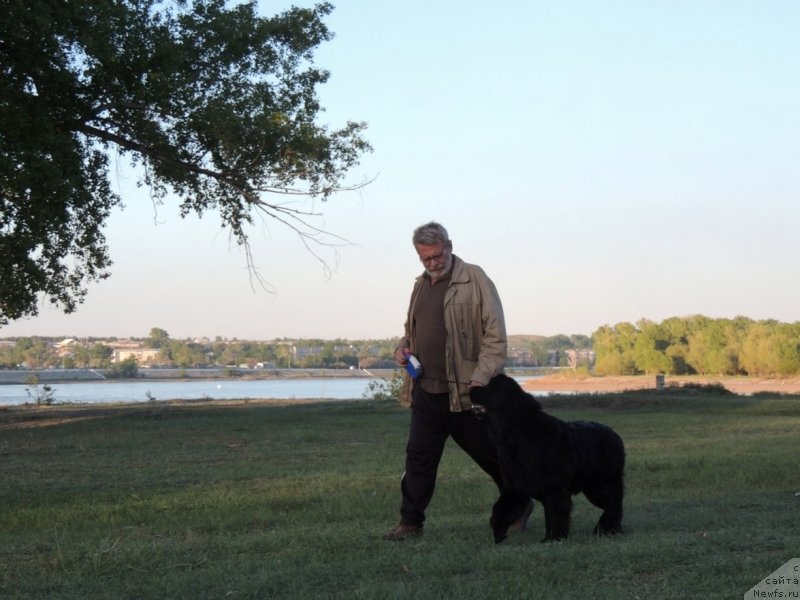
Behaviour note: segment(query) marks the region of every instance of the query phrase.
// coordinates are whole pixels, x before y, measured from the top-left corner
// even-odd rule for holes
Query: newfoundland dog
[[[514,515],[509,515],[514,495],[508,492],[521,492],[540,502],[544,510],[546,534],[544,540],[566,539],[569,531],[572,502],[571,496],[582,492],[591,503],[603,510],[595,529],[594,534],[612,534],[620,532],[623,513],[623,486],[625,451],[622,439],[609,427],[599,423],[582,421],[566,422],[544,412],[539,402],[510,377],[500,374],[491,379],[487,386],[471,388],[471,399],[476,413],[486,415],[491,436],[497,447],[504,490],[493,507],[491,521],[495,543],[500,543],[505,538]]]

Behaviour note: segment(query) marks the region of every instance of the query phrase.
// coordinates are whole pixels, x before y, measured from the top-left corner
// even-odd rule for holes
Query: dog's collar
[[[472,404],[470,408],[473,413],[478,416],[482,416],[486,414],[487,410],[485,406],[478,404]]]

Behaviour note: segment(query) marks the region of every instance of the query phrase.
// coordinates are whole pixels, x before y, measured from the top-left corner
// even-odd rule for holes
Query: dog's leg
[[[596,506],[604,510],[594,530],[594,535],[606,535],[622,533],[623,500],[624,490],[622,473],[605,482],[602,485],[583,490],[586,497]]]
[[[501,543],[507,536],[509,527],[516,516],[511,512],[516,508],[517,502],[518,494],[512,491],[504,490],[493,506],[490,522],[496,544]]]
[[[612,535],[622,533],[622,528],[621,524],[622,518],[622,508],[621,506],[617,508],[610,508],[603,512],[594,530],[594,535]]]
[[[610,501],[598,523],[598,528],[602,534],[613,534],[622,533],[624,485],[623,475],[621,471],[611,484],[612,491]]]
[[[568,535],[570,527],[570,518],[572,506],[572,500],[568,491],[555,491],[544,498],[542,502],[545,514],[546,535],[543,541],[554,541],[566,539]]]

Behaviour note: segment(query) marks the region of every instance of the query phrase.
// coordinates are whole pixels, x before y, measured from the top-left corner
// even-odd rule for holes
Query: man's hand
[[[398,347],[395,351],[394,355],[394,359],[397,365],[401,367],[405,367],[407,363],[407,357],[410,352],[410,348],[402,347]]]

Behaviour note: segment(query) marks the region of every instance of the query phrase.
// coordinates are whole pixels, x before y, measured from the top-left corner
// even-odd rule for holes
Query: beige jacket
[[[451,411],[458,412],[470,408],[469,383],[475,381],[485,385],[495,375],[503,371],[507,355],[507,339],[502,305],[494,284],[479,266],[466,263],[454,255],[452,275],[444,299],[445,327],[447,332],[446,355],[446,366],[448,375]],[[415,336],[411,317],[425,276],[421,275],[417,278],[412,292],[406,321],[404,338],[400,342],[400,347],[408,347],[415,351]],[[404,383],[399,402],[405,406],[410,406],[413,381],[404,371]]]

